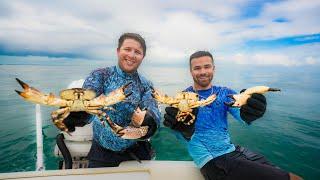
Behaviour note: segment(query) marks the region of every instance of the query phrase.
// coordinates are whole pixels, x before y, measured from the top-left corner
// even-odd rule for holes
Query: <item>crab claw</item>
[[[14,91],[17,92],[21,97],[23,92],[16,90]]]
[[[265,94],[263,93],[270,92],[281,91],[280,89],[276,88],[271,88],[267,86],[254,86],[256,87],[252,87],[247,89],[242,93],[250,95],[254,93]]]
[[[230,98],[234,101],[228,102],[230,103],[226,102],[224,103],[228,106],[236,107],[240,107],[248,103],[247,102],[247,101],[254,93],[263,94],[267,92],[270,92],[281,91],[280,89],[276,88],[271,88],[267,86],[256,86],[249,88],[239,94],[230,94],[226,96]]]
[[[269,88],[268,91],[281,91],[281,89],[277,88]]]
[[[112,131],[119,137],[125,139],[137,139],[142,137],[146,135],[148,131],[148,126],[142,126],[138,127],[130,126],[130,125],[126,127],[125,128],[120,126],[115,123],[107,116],[106,117],[106,121],[109,125]]]
[[[25,100],[38,104],[53,106],[66,106],[67,102],[68,101],[55,97],[53,93],[45,94],[43,93],[37,89],[33,87],[31,87],[27,84],[20,80],[21,79],[16,78],[17,82],[22,86],[23,90],[23,91],[14,90]]]
[[[124,133],[123,128],[117,132],[114,131],[118,137],[121,137],[125,135],[125,131]]]
[[[15,78],[17,81],[21,86],[24,90],[27,89],[31,88],[30,87],[30,86],[19,79],[17,78]],[[17,92],[20,96],[25,97],[25,93],[17,90],[14,91]]]
[[[148,131],[148,126],[135,127],[131,126],[127,126],[116,133],[118,136],[124,139],[138,139],[146,135]]]
[[[22,87],[24,89],[30,88],[29,87],[29,85],[20,80],[21,79],[15,78]]]
[[[26,90],[27,92],[30,88],[31,89],[31,87],[29,85],[17,78],[15,78],[17,81],[21,86],[24,90],[24,92],[16,90],[14,91],[16,92],[21,96],[24,98],[26,98],[29,96],[26,94]],[[39,91],[33,88],[32,89],[32,90]]]

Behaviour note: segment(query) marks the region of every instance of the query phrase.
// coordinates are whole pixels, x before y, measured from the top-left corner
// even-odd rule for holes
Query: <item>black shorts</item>
[[[244,179],[247,180],[259,179],[257,180],[289,180],[289,176],[288,172],[284,171],[268,162],[263,156],[255,153],[239,146],[238,145],[235,151],[218,157],[212,160],[207,163],[201,168],[201,172],[206,180],[240,180]]]
[[[134,145],[130,147],[124,151],[119,152],[113,151],[106,149],[99,145],[99,143],[93,140],[91,148],[88,154],[89,164],[89,168],[106,167],[114,167],[119,166],[120,163],[124,161],[137,160],[150,160],[154,157],[154,152],[149,141],[139,141]]]

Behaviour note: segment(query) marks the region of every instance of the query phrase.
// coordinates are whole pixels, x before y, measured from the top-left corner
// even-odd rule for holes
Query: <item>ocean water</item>
[[[215,77],[213,83],[217,85],[230,87],[238,91],[242,89],[257,85],[266,85],[283,89],[278,93],[272,93],[266,94],[268,104],[265,116],[249,126],[240,124],[230,117],[229,126],[232,142],[249,148],[264,155],[272,162],[283,169],[298,174],[306,179],[320,179],[320,173],[320,92],[320,73],[317,67],[285,67],[261,66],[251,67],[240,65],[217,64]],[[61,89],[66,88],[72,81],[84,78],[95,68],[111,65],[101,61],[88,62],[84,61],[55,61],[48,63],[31,63],[26,64],[23,60],[8,64],[8,61],[1,60],[0,69],[0,80],[1,84],[0,95],[0,172],[34,171],[36,159],[36,142],[35,105],[24,101],[13,90],[22,90],[15,79],[17,77],[46,93],[52,92],[57,95]],[[168,94],[172,95],[190,85],[192,81],[187,66],[178,65],[173,67],[165,66],[153,66],[146,64],[141,67],[141,73],[153,81],[155,87]],[[152,139],[152,143],[157,153],[156,160],[191,160],[183,144],[179,142],[169,129],[162,127]],[[50,117],[50,112],[56,108],[42,106],[41,110],[43,122],[45,169],[58,169],[58,159],[53,154],[55,139],[58,131],[52,123]]]

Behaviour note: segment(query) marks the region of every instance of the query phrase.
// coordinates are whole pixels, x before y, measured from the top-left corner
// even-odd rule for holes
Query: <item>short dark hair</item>
[[[207,56],[211,58],[213,65],[214,63],[213,57],[211,53],[207,51],[198,51],[194,53],[190,56],[189,60],[189,64],[191,68],[191,63],[192,59],[202,57]]]
[[[125,40],[128,39],[132,39],[138,41],[142,47],[143,51],[143,58],[146,54],[146,44],[144,38],[140,37],[142,36],[136,33],[125,33],[121,35],[118,41],[118,48],[120,48]]]

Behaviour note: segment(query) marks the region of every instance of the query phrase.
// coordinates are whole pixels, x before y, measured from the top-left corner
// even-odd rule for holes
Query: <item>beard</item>
[[[195,83],[201,87],[205,88],[209,86],[213,78],[213,74],[207,74],[205,75],[193,76],[194,83]]]

